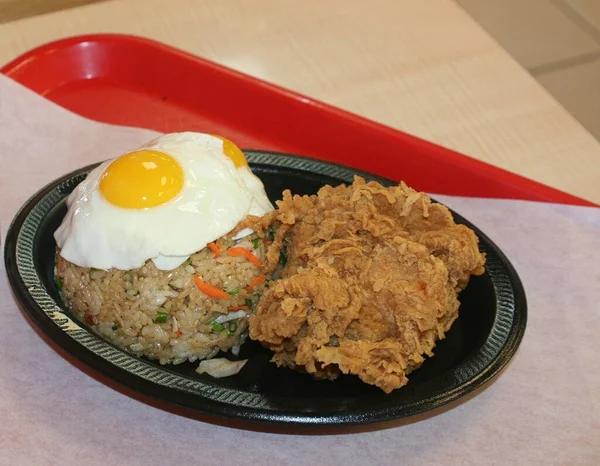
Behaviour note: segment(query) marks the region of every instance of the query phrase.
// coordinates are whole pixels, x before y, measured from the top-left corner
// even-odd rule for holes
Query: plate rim
[[[513,322],[504,343],[492,360],[478,374],[449,391],[404,404],[390,412],[390,408],[385,406],[376,410],[341,412],[331,415],[307,413],[298,414],[285,411],[269,411],[264,409],[225,403],[205,397],[201,394],[183,393],[176,388],[158,384],[115,365],[100,356],[76,340],[53,321],[30,293],[17,266],[17,245],[23,226],[32,210],[46,195],[66,181],[85,173],[102,162],[98,162],[75,170],[47,184],[30,197],[16,213],[7,231],[4,250],[5,266],[10,285],[19,306],[33,324],[54,344],[82,363],[93,372],[135,392],[164,403],[221,419],[249,421],[250,423],[322,428],[374,424],[415,417],[455,402],[488,384],[506,367],[517,351],[525,332],[527,320],[527,304],[525,292],[520,278],[508,258],[487,235],[465,218],[453,211],[451,213],[477,232],[481,242],[492,248],[504,268],[510,282],[514,304]],[[349,175],[359,175],[367,179],[389,183],[394,181],[348,166],[297,155],[271,151],[244,149],[249,158],[250,165],[258,164],[275,159],[281,162],[273,165],[309,172],[315,164],[328,168],[327,173],[319,173],[332,176]],[[160,370],[169,371],[165,366],[160,366]]]

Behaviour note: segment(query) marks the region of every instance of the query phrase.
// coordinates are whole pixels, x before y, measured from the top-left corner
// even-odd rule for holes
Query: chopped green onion
[[[287,253],[285,249],[280,250],[279,265],[284,266],[287,262],[288,258],[287,257]]]
[[[119,323],[116,323],[111,327],[113,331],[115,331],[122,327],[121,326]]]
[[[270,241],[274,241],[275,239],[275,227],[272,225],[270,225],[268,233],[269,233],[269,237]]]
[[[62,290],[63,286],[63,280],[59,278],[58,277],[55,281],[56,286],[59,291]]]
[[[253,245],[254,249],[258,249],[260,247],[261,239],[259,238],[255,238],[251,240]]]
[[[168,317],[168,313],[160,311],[159,311],[153,321],[155,323],[164,323],[167,321]]]
[[[251,307],[252,307],[253,303],[252,299],[250,298],[246,298],[245,301],[245,305]]]
[[[213,321],[211,324],[213,330],[217,332],[221,332],[224,328],[224,327],[221,323],[215,322]]]
[[[237,329],[237,323],[233,321],[232,320],[229,324],[228,335],[233,335]]]
[[[251,313],[253,314],[256,312],[258,303],[260,300],[260,293],[256,292],[257,293],[254,293],[252,298],[247,300],[247,303],[249,300],[250,304],[249,305],[251,309]]]
[[[189,258],[186,260],[184,265],[191,265],[192,261],[192,260],[193,259]]]
[[[239,289],[233,289],[229,291],[226,292],[230,295],[235,296],[239,294]]]

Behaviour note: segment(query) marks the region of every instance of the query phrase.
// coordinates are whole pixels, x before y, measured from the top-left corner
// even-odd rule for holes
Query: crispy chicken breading
[[[485,258],[478,250],[478,240],[473,231],[463,225],[456,225],[448,209],[403,184],[387,188],[375,182],[367,183],[358,176],[351,186],[323,187],[316,196],[294,196],[287,190],[275,210],[253,227],[264,234],[272,224],[277,229],[267,256],[265,269],[279,277],[261,297],[256,314],[250,317],[250,337],[274,351],[273,361],[280,366],[302,369],[318,378],[335,379],[340,373],[357,375],[365,382],[379,387],[387,393],[406,384],[408,374],[422,364],[425,355],[432,356],[436,340],[443,338],[459,314],[458,292],[466,286],[471,275],[483,274]],[[287,263],[279,270],[281,253],[287,256]]]

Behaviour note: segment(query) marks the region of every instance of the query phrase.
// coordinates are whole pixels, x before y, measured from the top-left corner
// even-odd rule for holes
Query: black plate
[[[479,237],[482,251],[487,254],[486,274],[472,279],[460,296],[460,316],[444,339],[435,348],[436,355],[411,375],[408,385],[387,395],[377,388],[362,383],[356,377],[343,376],[333,382],[319,381],[287,369],[279,369],[269,362],[271,353],[253,341],[245,344],[240,358],[250,359],[238,376],[222,379],[214,379],[194,373],[195,364],[188,363],[176,366],[162,366],[150,360],[139,359],[115,347],[95,334],[83,323],[64,309],[55,287],[53,277],[54,233],[66,212],[65,199],[77,184],[81,182],[94,165],[69,174],[43,188],[28,201],[17,215],[8,231],[5,248],[6,271],[17,300],[28,317],[54,343],[97,373],[150,398],[203,415],[253,423],[277,423],[295,427],[328,427],[376,423],[410,417],[439,408],[472,392],[492,379],[508,362],[514,354],[523,336],[526,324],[526,300],[520,280],[506,257],[481,231],[457,214],[455,220],[475,230]],[[283,190],[288,189],[297,194],[314,194],[321,186],[352,182],[355,173],[388,186],[395,182],[346,167],[296,156],[259,151],[245,151],[253,170],[263,181],[271,201],[279,199]]]

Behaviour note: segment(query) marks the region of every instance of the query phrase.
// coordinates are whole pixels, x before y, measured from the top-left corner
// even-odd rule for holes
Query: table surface
[[[0,64],[37,45],[66,36],[95,32],[129,33],[155,39],[370,118],[560,189],[600,203],[600,144],[452,0],[400,0],[304,2],[289,0],[258,0],[251,2],[199,2],[192,0],[112,0],[0,24]]]

